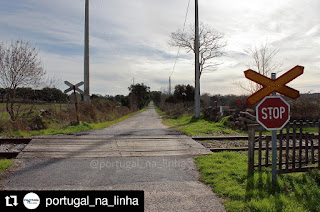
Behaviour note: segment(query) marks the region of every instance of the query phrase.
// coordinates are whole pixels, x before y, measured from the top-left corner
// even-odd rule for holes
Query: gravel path
[[[23,149],[25,148],[26,144],[9,144],[3,143],[5,144],[0,144],[0,152],[19,152]]]
[[[248,141],[246,140],[206,140],[204,141],[197,141],[201,144],[207,148],[224,148],[241,147],[248,147]]]
[[[199,173],[194,162],[194,157],[199,154],[203,154],[209,151],[203,146],[189,138],[181,138],[181,134],[171,130],[161,124],[161,120],[152,104],[146,111],[103,130],[91,131],[79,136],[73,141],[82,143],[83,147],[88,148],[83,144],[87,141],[92,143],[90,147],[90,157],[84,157],[78,149],[74,150],[70,142],[65,149],[63,144],[51,144],[52,150],[56,151],[60,150],[65,152],[70,151],[70,155],[66,153],[59,158],[55,158],[53,153],[35,158],[23,158],[15,160],[15,164],[20,164],[9,176],[0,181],[0,186],[4,189],[45,189],[54,190],[58,189],[67,190],[145,190],[145,211],[225,211],[218,197],[212,192],[211,188],[199,181]],[[105,157],[91,157],[94,152],[110,144],[116,154]],[[38,146],[32,141],[24,150],[30,150],[35,156]],[[64,140],[53,137],[56,142]],[[29,145],[34,145],[33,149]]]

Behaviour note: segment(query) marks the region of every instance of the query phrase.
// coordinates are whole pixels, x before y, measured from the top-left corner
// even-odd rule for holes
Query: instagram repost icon
[[[23,199],[23,203],[26,208],[29,209],[36,209],[40,204],[40,200],[39,196],[35,193],[31,192],[27,194],[26,194]]]

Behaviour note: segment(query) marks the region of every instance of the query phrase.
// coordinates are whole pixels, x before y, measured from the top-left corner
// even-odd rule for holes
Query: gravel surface
[[[78,136],[83,140],[98,137],[109,137],[113,135],[118,144],[114,146],[115,150],[120,148],[124,149],[131,142],[124,143],[120,138],[117,142],[117,137],[121,137],[130,136],[140,138],[139,144],[145,142],[148,146],[137,145],[133,151],[151,154],[154,151],[145,151],[146,148],[155,147],[162,156],[139,156],[131,157],[122,155],[116,157],[112,156],[108,157],[90,158],[83,157],[79,158],[66,157],[64,158],[52,158],[20,159],[14,161],[15,163],[20,162],[21,166],[7,177],[0,181],[0,188],[6,189],[31,190],[39,189],[54,190],[75,190],[144,190],[145,198],[145,211],[210,211],[221,212],[225,211],[224,207],[220,200],[212,191],[210,187],[204,184],[199,181],[199,173],[194,162],[195,154],[173,155],[168,154],[175,151],[161,151],[161,145],[165,148],[167,147],[160,142],[181,146],[185,142],[186,149],[190,148],[201,149],[203,152],[208,150],[189,138],[189,140],[175,139],[182,135],[161,124],[161,119],[156,112],[152,104],[147,110],[132,117],[102,130],[89,131],[89,135]],[[91,147],[91,149],[97,149],[110,141],[107,140],[103,141],[96,140]],[[154,139],[158,137],[167,138],[171,137],[171,139]],[[107,151],[116,151],[111,148]]]
[[[208,148],[224,148],[241,147],[248,147],[248,141],[246,140],[206,140],[202,141],[197,141],[200,143],[204,146]]]
[[[18,152],[22,151],[22,149],[27,145],[25,144],[12,144],[6,143],[8,144],[0,144],[0,152]]]

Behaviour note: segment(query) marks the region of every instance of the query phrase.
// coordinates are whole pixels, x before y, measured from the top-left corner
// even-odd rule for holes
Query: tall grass
[[[9,120],[0,113],[0,136],[7,137],[23,137],[37,135],[45,135],[70,133],[93,129],[102,128],[108,126],[118,119],[120,120],[127,115],[136,112],[126,107],[120,106],[117,102],[104,99],[92,99],[91,103],[83,103],[79,105],[80,120],[81,124],[77,126],[74,126],[75,119],[75,110],[73,105],[59,106],[59,109],[49,104],[28,107],[31,105],[23,105],[23,110],[30,108],[19,115],[18,119],[14,121]],[[3,112],[3,103],[0,108]]]
[[[31,131],[20,131],[22,130],[14,131],[12,134],[13,137],[28,137],[40,135],[49,135],[62,134],[66,134],[84,131],[92,130],[96,130],[105,128],[111,125],[115,124],[131,117],[137,114],[146,110],[146,108],[143,109],[126,115],[114,120],[97,123],[93,123],[81,122],[79,125],[75,126],[66,125],[64,126],[57,125],[57,127],[55,127],[47,129]]]
[[[198,135],[202,136],[217,135],[234,135],[243,134],[246,132],[242,132],[238,130],[234,130],[229,127],[228,121],[229,117],[225,117],[220,120],[219,122],[215,122],[211,120],[207,119],[202,116],[198,119],[195,119],[192,115],[186,114],[181,115],[177,118],[171,116],[166,112],[162,111],[158,108],[156,106],[156,110],[161,117],[162,115],[163,121],[163,123],[174,129],[178,130],[190,136]]]

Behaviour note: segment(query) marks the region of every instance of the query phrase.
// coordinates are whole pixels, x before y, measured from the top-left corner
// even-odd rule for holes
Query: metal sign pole
[[[277,132],[276,130],[272,130],[272,184],[275,186],[277,183]],[[276,73],[272,73],[271,75],[271,79],[274,80],[276,79]],[[276,96],[276,92],[274,92],[273,91],[272,96]]]

